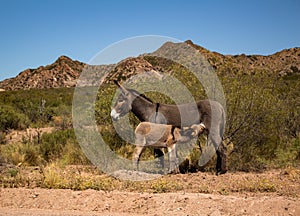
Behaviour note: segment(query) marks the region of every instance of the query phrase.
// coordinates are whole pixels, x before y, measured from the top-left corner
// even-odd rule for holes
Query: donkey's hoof
[[[220,170],[216,172],[216,175],[220,175],[224,174],[229,170],[225,169],[224,170]]]
[[[171,170],[167,173],[169,174],[179,174],[180,172],[178,168],[177,169]]]

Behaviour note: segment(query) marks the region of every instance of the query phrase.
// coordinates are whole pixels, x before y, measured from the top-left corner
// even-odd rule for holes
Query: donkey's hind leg
[[[209,134],[209,137],[213,143],[215,149],[217,154],[217,158],[216,171],[217,174],[223,174],[227,172],[227,158],[226,153],[227,149],[223,142],[221,137],[217,134],[212,132],[212,133]]]
[[[217,163],[216,167],[217,171],[217,174],[223,174],[227,172],[226,158],[227,156],[226,157],[227,147],[224,145],[223,140],[218,147],[217,151],[216,149],[217,157]]]

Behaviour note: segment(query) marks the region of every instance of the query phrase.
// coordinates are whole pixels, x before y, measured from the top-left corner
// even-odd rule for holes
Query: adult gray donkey
[[[212,142],[216,151],[217,155],[216,174],[223,174],[227,172],[226,157],[226,153],[227,149],[223,142],[223,136],[225,128],[225,112],[221,104],[215,101],[209,100],[201,100],[195,103],[175,105],[154,103],[148,98],[134,90],[125,88],[117,82],[116,83],[122,92],[118,97],[116,102],[111,112],[111,116],[114,122],[131,111],[136,115],[138,119],[142,122],[146,121],[155,123],[172,125],[179,128],[184,127],[189,127],[194,124],[203,123],[207,129],[208,137]],[[163,152],[156,151],[158,156],[162,156]]]

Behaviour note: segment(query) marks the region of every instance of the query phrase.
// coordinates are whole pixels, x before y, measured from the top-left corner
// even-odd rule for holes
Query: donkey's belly
[[[167,148],[167,144],[165,142],[161,142],[159,141],[154,143],[153,143],[148,146],[151,146],[157,148]]]

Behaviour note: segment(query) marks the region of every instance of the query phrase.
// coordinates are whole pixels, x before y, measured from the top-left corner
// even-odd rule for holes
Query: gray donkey
[[[225,112],[221,104],[215,101],[209,100],[201,100],[195,103],[175,105],[154,103],[148,98],[136,91],[131,89],[128,89],[116,82],[116,84],[121,88],[121,92],[111,112],[111,116],[113,120],[117,120],[131,111],[136,115],[141,122],[145,121],[154,123],[171,125],[175,127],[189,127],[194,124],[200,124],[201,122],[205,125],[209,139],[214,145],[217,155],[217,159],[216,170],[217,174],[223,174],[227,172],[226,157],[226,152],[227,150],[222,138],[225,130]],[[158,156],[164,156],[161,151]]]

